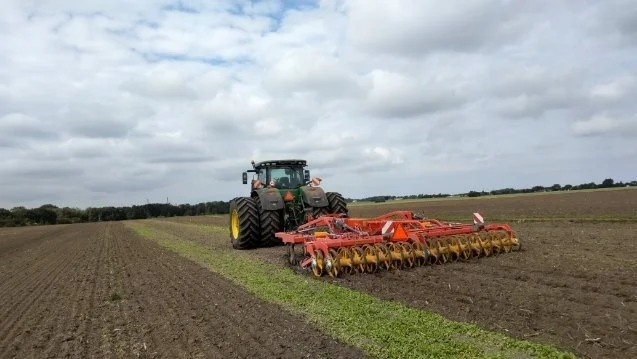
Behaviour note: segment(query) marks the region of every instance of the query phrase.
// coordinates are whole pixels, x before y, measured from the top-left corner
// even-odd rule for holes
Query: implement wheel
[[[239,197],[230,201],[230,205],[229,231],[232,247],[239,250],[253,248],[257,246],[259,223],[257,205],[253,199],[248,197]]]

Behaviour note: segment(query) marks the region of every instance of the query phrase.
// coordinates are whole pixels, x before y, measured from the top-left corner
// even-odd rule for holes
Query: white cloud
[[[586,120],[577,121],[572,124],[572,130],[576,135],[585,136],[589,136],[602,135],[612,133],[616,133],[633,136],[637,135],[637,116],[633,116],[626,118],[616,118],[603,115],[596,115]]]
[[[53,0],[45,2],[7,0],[0,15],[0,154],[5,162],[0,171],[0,207],[53,202],[80,206],[141,203],[147,200],[189,202],[217,199],[227,200],[246,191],[240,181],[240,171],[249,168],[249,161],[281,157],[306,157],[314,173],[324,178],[326,188],[354,197],[385,193],[455,192],[544,183],[589,181],[632,176],[625,164],[635,153],[635,112],[637,45],[634,21],[637,7],[632,1],[618,0],[599,4],[481,0],[446,5],[434,1],[381,0],[370,6],[363,0],[246,1],[156,0],[142,2]],[[604,158],[607,173],[599,174],[587,163]],[[360,186],[362,175],[369,185]]]
[[[594,99],[609,100],[618,100],[628,95],[637,88],[637,78],[633,75],[626,75],[619,78],[612,80],[609,82],[599,84],[593,87],[590,92],[590,96]]]

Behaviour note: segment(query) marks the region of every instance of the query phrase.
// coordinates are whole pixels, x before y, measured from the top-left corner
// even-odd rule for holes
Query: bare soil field
[[[133,234],[120,223],[97,223],[89,224],[3,229],[0,234],[0,358],[21,357],[209,357],[240,358],[261,356],[275,358],[326,357],[364,357],[364,353],[338,342],[276,306],[263,302],[236,286],[206,269]]]
[[[506,333],[514,337],[549,343],[584,357],[599,358],[618,358],[637,357],[637,242],[635,238],[637,223],[580,223],[568,221],[551,220],[534,223],[511,221],[523,244],[523,251],[469,261],[421,267],[403,271],[347,276],[332,280],[345,286],[404,303],[414,307],[429,309],[453,320],[476,323],[485,328]],[[594,192],[458,201],[431,201],[399,205],[390,204],[350,207],[353,216],[374,216],[390,210],[422,210],[434,218],[439,214],[457,217],[479,211],[485,215],[517,217],[558,215],[579,218],[586,216],[634,215],[637,198],[635,190]],[[227,218],[223,217],[191,217],[158,221],[157,226],[176,235],[221,249],[230,247],[228,236],[222,229],[214,233],[201,227],[180,224],[227,225]],[[251,251],[257,257],[286,266],[285,250],[282,246]]]
[[[392,201],[375,204],[356,205],[350,206],[350,212],[352,216],[368,217],[395,210],[410,210],[431,217],[471,218],[471,213],[480,212],[487,220],[491,217],[502,218],[545,218],[549,219],[553,217],[570,218],[630,218],[637,219],[637,188],[632,187],[623,189],[606,191],[577,191],[514,196],[495,196],[474,198],[433,200],[417,202],[409,201]]]

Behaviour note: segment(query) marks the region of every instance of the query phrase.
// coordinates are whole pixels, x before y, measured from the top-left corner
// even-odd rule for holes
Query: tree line
[[[487,191],[480,191],[472,190],[468,192],[453,195],[449,194],[423,194],[399,196],[391,195],[383,195],[367,197],[360,199],[345,198],[347,202],[359,201],[380,202],[384,202],[389,200],[402,199],[415,199],[444,198],[453,196],[460,197],[476,197],[493,195],[516,194],[542,192],[569,191],[577,190],[594,189],[621,187],[637,187],[637,181],[625,182],[620,181],[616,182],[611,178],[607,178],[599,184],[592,182],[577,185],[565,184],[567,185],[554,184],[550,186],[537,185],[530,188],[506,188]]]
[[[229,210],[229,202],[221,201],[174,205],[169,203],[152,203],[122,207],[91,207],[84,209],[65,207],[58,207],[52,204],[45,204],[36,208],[16,207],[9,209],[0,208],[0,227],[9,227],[52,224],[66,224],[92,222],[129,220],[181,216],[191,216],[221,214],[227,214]],[[551,186],[536,186],[521,189],[507,188],[487,191],[477,191],[473,190],[455,195],[461,197],[477,197],[491,195],[496,195],[556,191],[565,191],[632,186],[637,186],[637,181],[625,182],[615,182],[611,177],[598,184],[593,182],[576,185],[565,185],[555,184]],[[362,201],[383,202],[399,198],[410,199],[443,198],[453,196],[449,194],[422,194],[402,196],[386,195],[368,197],[360,199],[345,198],[347,202]]]
[[[167,203],[152,203],[121,207],[90,207],[85,209],[66,207],[58,207],[52,204],[46,204],[36,208],[28,208],[21,206],[8,209],[0,208],[0,227],[11,227],[52,224],[67,224],[106,221],[113,221],[182,216],[191,216],[229,213],[229,202],[219,201],[212,202],[204,202],[192,205],[188,204],[175,205]]]

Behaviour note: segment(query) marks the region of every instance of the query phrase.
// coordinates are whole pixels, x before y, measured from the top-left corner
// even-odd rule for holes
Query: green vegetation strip
[[[289,269],[259,260],[245,252],[227,250],[215,251],[204,245],[198,244],[158,230],[147,223],[135,221],[126,223],[140,235],[233,281],[261,299],[278,304],[290,311],[304,315],[323,330],[345,342],[363,349],[374,358],[516,358],[533,356],[551,358],[574,358],[573,354],[561,352],[551,346],[513,339],[502,334],[490,332],[473,325],[450,321],[439,315],[422,310],[408,307],[392,301],[383,300],[367,294],[310,277],[303,277]]]

